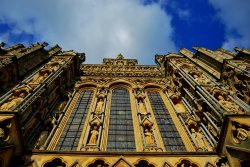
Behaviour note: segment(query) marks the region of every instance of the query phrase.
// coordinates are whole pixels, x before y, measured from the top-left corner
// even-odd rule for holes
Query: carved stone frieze
[[[81,67],[82,73],[86,76],[116,76],[133,77],[137,77],[141,76],[146,77],[162,77],[163,75],[158,66],[133,66],[127,65],[129,66],[117,65],[111,65],[113,66],[107,65],[82,65]]]
[[[114,78],[104,77],[81,77],[79,81],[76,82],[75,87],[78,88],[83,84],[92,84],[96,85],[101,86],[107,85],[112,82],[119,81],[120,79],[121,78],[112,77]],[[142,87],[148,84],[155,84],[164,86],[168,83],[169,83],[167,79],[163,78],[138,78],[134,77],[136,78],[124,78],[121,80],[127,81],[137,86]]]

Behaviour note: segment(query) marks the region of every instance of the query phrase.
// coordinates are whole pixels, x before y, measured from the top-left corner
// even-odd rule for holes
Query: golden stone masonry
[[[195,53],[183,48],[177,53],[171,53],[155,56],[156,65],[139,65],[136,59],[126,59],[121,53],[115,58],[104,58],[102,64],[84,64],[85,54],[76,52],[72,50],[64,51],[57,45],[46,50],[47,43],[37,43],[27,47],[21,44],[7,47],[1,42],[0,50],[0,167],[143,167],[250,167],[250,50],[242,48],[235,48],[236,53],[220,48],[213,51],[202,47],[193,47]]]

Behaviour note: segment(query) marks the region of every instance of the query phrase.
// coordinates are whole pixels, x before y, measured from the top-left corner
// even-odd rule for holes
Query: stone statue
[[[142,99],[139,99],[138,106],[139,112],[142,114],[146,115],[147,113],[147,112]]]
[[[41,83],[48,77],[50,73],[49,72],[45,72],[44,74],[39,73],[34,76],[34,77],[30,82],[30,83],[37,84]]]
[[[199,148],[200,148],[204,151],[212,151],[209,145],[207,144],[206,140],[202,134],[194,129],[195,128],[191,128],[191,133],[193,137]]]
[[[91,132],[90,131],[91,135],[89,141],[89,143],[87,144],[94,145],[97,143],[98,131],[97,132],[98,127],[96,126],[94,126]]]
[[[49,127],[46,127],[46,129],[42,131],[35,145],[35,148],[38,149],[42,149],[42,147],[45,143],[47,139],[49,134],[49,129],[50,131]]]
[[[147,145],[153,145],[154,143],[154,138],[152,133],[147,129],[145,129],[145,134],[144,132],[145,137],[145,141]]]
[[[104,102],[102,98],[99,98],[98,103],[97,101],[96,112],[97,114],[101,114],[103,105]]]
[[[219,103],[222,105],[231,112],[238,113],[239,114],[244,112],[240,111],[240,109],[238,105],[230,101],[226,100],[225,99],[222,95],[219,95],[218,98]]]
[[[175,95],[172,95],[171,99],[174,105],[176,110],[177,110],[177,112],[181,113],[185,113],[186,111],[185,107],[180,100],[180,99],[177,95],[173,94]]]
[[[198,75],[194,74],[193,76],[194,80],[198,82],[198,83],[204,85],[208,85],[212,83],[208,80],[208,79],[201,76],[199,77]]]
[[[9,110],[13,108],[19,104],[23,101],[25,96],[26,96],[25,93],[21,93],[17,96],[12,96],[12,97],[8,99],[8,101],[1,105],[0,110]]]

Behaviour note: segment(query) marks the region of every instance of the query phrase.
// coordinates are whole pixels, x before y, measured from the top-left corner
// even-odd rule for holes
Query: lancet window
[[[71,114],[69,118],[62,134],[63,135],[61,135],[56,147],[56,150],[76,150],[78,145],[83,128],[88,112],[92,99],[93,95],[93,91],[91,90],[86,90],[82,92],[81,93]]]
[[[155,91],[150,90],[148,91],[147,91],[150,103],[160,131],[163,141],[165,147],[167,151],[173,151],[171,152],[182,151],[186,151],[185,147],[180,136],[166,107],[159,93]]]
[[[120,87],[112,90],[111,106],[110,111],[110,117],[109,124],[108,137],[107,150],[110,151],[135,151],[136,147],[135,146],[135,142],[133,126],[132,115],[131,110],[131,106],[129,92],[127,89]]]

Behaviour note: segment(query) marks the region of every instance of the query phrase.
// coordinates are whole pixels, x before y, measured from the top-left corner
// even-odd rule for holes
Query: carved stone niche
[[[195,163],[190,161],[191,160],[184,159],[182,160],[180,160],[176,166],[179,167],[199,167],[199,165]]]
[[[21,151],[21,138],[19,133],[18,132],[17,124],[14,116],[12,115],[1,115],[0,118],[0,147],[2,146],[15,145],[16,147],[15,152],[18,153]]]
[[[106,164],[104,160],[95,160],[95,161],[87,166],[88,167],[108,167],[109,165],[107,163]]]
[[[227,113],[236,114],[244,114],[244,111],[234,102],[228,97],[228,93],[226,91],[216,88],[215,88],[211,90],[212,95],[217,99],[219,104],[221,105],[226,109]]]
[[[247,140],[248,138],[249,140],[250,134],[250,127],[246,125],[238,123],[239,122],[233,121],[232,122],[232,138],[235,143],[238,144]]]
[[[60,158],[56,158],[52,160],[48,162],[47,162],[42,166],[45,167],[66,167],[66,165],[67,167],[66,162],[62,161],[64,160]]]
[[[195,81],[202,85],[211,85],[211,84],[210,80],[204,77],[200,71],[195,70],[191,70],[189,73],[193,78]]]
[[[31,88],[29,87],[24,86],[24,87],[17,88],[17,89],[13,91],[12,95],[3,102],[0,106],[0,110],[7,111],[15,109],[17,106],[23,102],[26,96],[31,92]]]
[[[191,134],[191,136],[196,146],[196,150],[199,151],[210,151],[214,150],[212,148],[205,137],[195,120],[192,119],[194,118],[189,117],[186,121],[186,123]]]
[[[228,161],[226,157],[222,157],[218,159],[215,163],[217,166],[218,167],[229,167],[228,163],[226,162]]]
[[[172,101],[177,112],[180,113],[185,113],[186,112],[186,108],[185,107],[181,101],[180,97],[176,94],[173,94],[170,98]]]
[[[135,163],[135,167],[155,167],[155,165],[151,164],[146,160],[140,160],[136,165]]]

